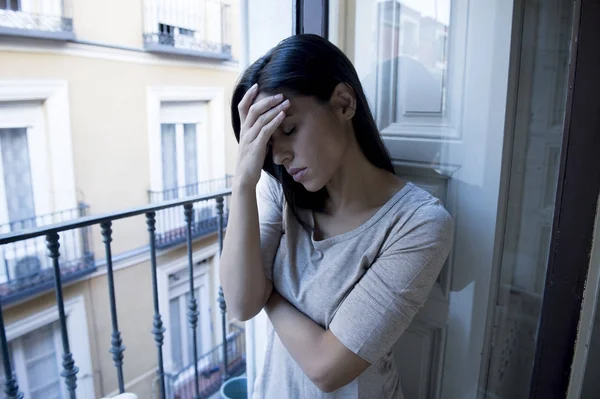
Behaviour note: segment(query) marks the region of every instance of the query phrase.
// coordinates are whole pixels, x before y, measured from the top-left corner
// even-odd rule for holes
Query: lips
[[[304,175],[307,169],[308,168],[291,168],[293,169],[289,169],[288,172],[292,177],[295,181],[300,181]]]

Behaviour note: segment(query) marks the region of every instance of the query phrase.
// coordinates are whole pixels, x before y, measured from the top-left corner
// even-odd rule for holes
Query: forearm
[[[322,361],[324,357],[322,345],[326,330],[297,309],[286,300],[277,292],[273,292],[265,307],[268,316],[282,342],[307,376],[313,380],[318,380],[323,366]]]
[[[275,291],[264,307],[280,339],[293,358],[300,366],[304,372],[318,388],[325,392],[332,392],[348,384],[365,371],[370,365],[367,361],[359,357],[344,346],[330,330],[326,330],[301,312]]]
[[[272,290],[272,283],[265,277],[260,248],[260,236],[256,194],[256,188],[237,185],[233,190],[226,235],[220,265],[220,278],[228,308],[231,313],[235,318],[244,321],[253,317],[262,309]]]

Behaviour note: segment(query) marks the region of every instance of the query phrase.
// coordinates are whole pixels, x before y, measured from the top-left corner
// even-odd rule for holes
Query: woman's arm
[[[283,95],[270,96],[255,102],[258,91],[256,84],[244,96],[238,106],[241,123],[237,162],[228,223],[220,265],[220,280],[228,307],[232,316],[241,321],[247,320],[258,314],[271,294],[272,284],[265,275],[261,249],[261,242],[256,191],[262,168],[267,152],[268,142],[285,117],[285,111],[289,106],[289,101],[283,101]]]
[[[370,363],[355,354],[344,346],[331,331],[326,330],[302,313],[276,292],[273,292],[265,307],[267,313],[279,337],[294,359],[300,366],[304,372],[318,388],[324,392],[332,392],[354,380],[369,367]]]
[[[220,265],[220,278],[229,311],[233,317],[244,322],[258,314],[271,294],[272,283],[265,275],[261,255],[259,224],[256,193],[256,187],[239,185],[233,187],[227,231],[224,242],[223,252]]]

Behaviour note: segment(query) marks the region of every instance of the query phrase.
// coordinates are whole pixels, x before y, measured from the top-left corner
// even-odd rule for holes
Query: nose
[[[289,164],[293,157],[293,155],[288,142],[287,144],[285,139],[277,138],[278,139],[273,138],[272,143],[272,154],[273,162],[277,165],[282,165]]]

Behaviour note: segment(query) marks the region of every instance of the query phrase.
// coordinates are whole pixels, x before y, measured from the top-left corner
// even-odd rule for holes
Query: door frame
[[[600,5],[594,0],[574,0],[574,19],[571,43],[569,83],[556,201],[541,317],[537,335],[534,367],[530,391],[530,398],[564,398],[568,390],[586,281],[588,274],[600,188],[600,164],[597,160],[600,148],[600,77],[597,73],[600,68],[600,42],[593,39],[600,37]],[[321,1],[322,10],[314,10],[319,5],[314,1],[294,0],[294,34],[304,33],[304,23],[309,15],[322,17],[324,22],[329,18],[329,0]],[[328,38],[328,31],[322,28],[321,32],[313,32]],[[333,32],[333,41],[338,42],[338,32]],[[334,1],[334,10],[346,13],[348,10],[339,10]],[[486,343],[489,331],[486,325]]]
[[[600,163],[597,158],[600,151],[600,77],[600,44],[597,40],[600,35],[600,4],[595,0],[575,0],[567,99],[559,175],[550,248],[542,307],[536,342],[537,342],[530,393],[530,398],[566,398],[574,358],[577,335],[590,262],[595,220],[600,189]]]

